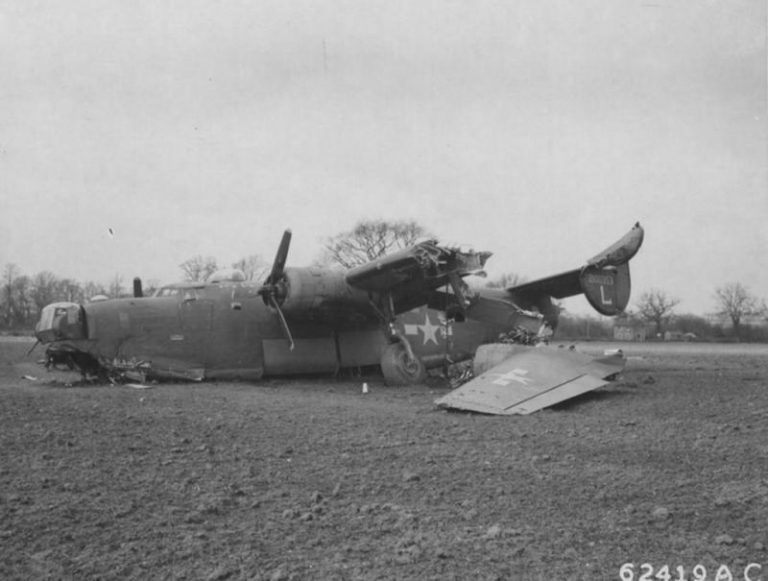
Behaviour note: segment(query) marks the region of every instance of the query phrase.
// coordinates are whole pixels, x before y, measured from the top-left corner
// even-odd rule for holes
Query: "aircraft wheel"
[[[399,342],[388,345],[381,358],[381,368],[387,385],[394,386],[402,386],[423,383],[426,378],[426,369],[422,361],[418,358],[414,361],[409,360],[408,355],[404,346]]]

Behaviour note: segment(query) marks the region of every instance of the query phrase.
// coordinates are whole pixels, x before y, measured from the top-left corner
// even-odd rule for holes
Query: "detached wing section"
[[[522,352],[513,355],[494,367],[436,401],[437,406],[501,415],[528,414],[598,388],[608,383],[607,378],[621,371],[625,363],[623,356],[619,354],[597,360],[576,352],[545,347],[527,348]]]
[[[584,293],[591,306],[603,315],[612,316],[622,312],[626,307],[629,301],[631,286],[629,266],[628,262],[637,252],[643,243],[644,231],[638,222],[627,234],[614,244],[592,258],[581,268],[506,289],[514,301],[522,305],[536,305],[540,297],[546,295],[559,299]]]
[[[427,303],[430,296],[436,289],[450,284],[456,296],[464,297],[469,291],[460,279],[470,274],[477,274],[483,270],[486,261],[492,254],[488,252],[480,252],[438,245],[436,241],[428,240],[352,269],[346,273],[346,282],[353,287],[377,295],[390,297],[394,313],[403,312]]]

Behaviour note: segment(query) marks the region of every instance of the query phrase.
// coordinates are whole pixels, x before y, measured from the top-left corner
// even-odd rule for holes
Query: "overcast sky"
[[[16,263],[26,275],[49,269],[58,275],[107,282],[117,274],[171,282],[181,277],[180,263],[195,254],[212,255],[223,265],[255,252],[271,261],[284,228],[294,230],[289,266],[307,265],[317,256],[321,241],[365,218],[414,219],[444,240],[495,252],[487,267],[491,276],[511,271],[532,279],[577,267],[640,221],[646,229],[646,243],[632,264],[634,298],[654,286],[682,299],[677,311],[705,313],[714,310],[713,291],[719,285],[736,280],[768,299],[768,206],[765,0],[429,1],[236,2],[79,0],[30,2],[0,0],[0,264]],[[565,302],[568,309],[587,312],[581,296]]]

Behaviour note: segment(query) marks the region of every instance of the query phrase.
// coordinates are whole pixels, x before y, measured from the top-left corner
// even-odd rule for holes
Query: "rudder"
[[[617,266],[609,266],[601,268],[594,266],[587,266],[581,271],[579,279],[583,292],[591,306],[600,313],[607,316],[614,316],[624,311],[628,304],[631,290],[629,263],[624,263]]]

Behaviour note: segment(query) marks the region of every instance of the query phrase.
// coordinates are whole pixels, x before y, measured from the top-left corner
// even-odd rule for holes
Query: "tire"
[[[417,357],[414,362],[409,360],[405,347],[399,342],[388,345],[384,351],[381,358],[381,367],[385,379],[385,383],[390,386],[405,386],[419,384],[423,383],[427,377],[426,369],[422,361]]]

